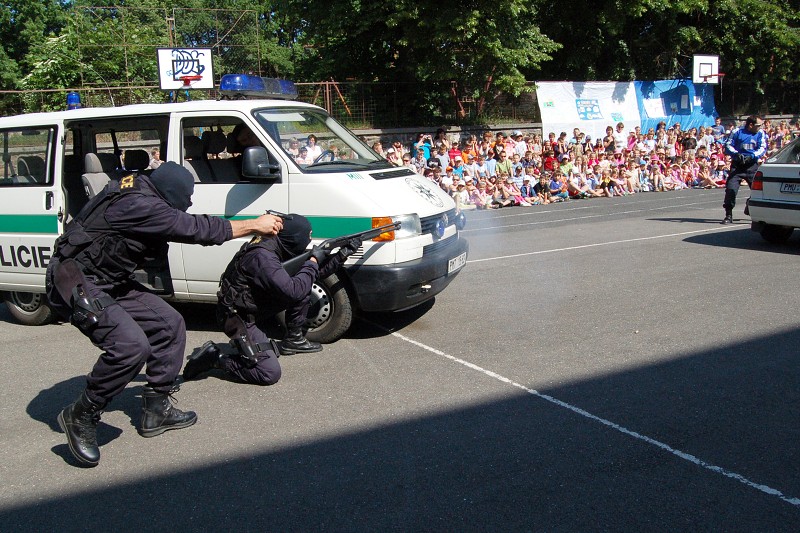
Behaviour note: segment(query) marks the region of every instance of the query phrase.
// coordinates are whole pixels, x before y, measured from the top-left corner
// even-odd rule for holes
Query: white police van
[[[453,200],[434,184],[406,168],[393,167],[318,106],[293,101],[293,84],[244,75],[223,76],[219,91],[229,99],[72,110],[0,118],[0,148],[3,160],[0,191],[0,288],[11,314],[23,324],[41,325],[54,319],[44,294],[44,274],[56,239],[66,224],[107,181],[130,171],[149,172],[158,162],[151,157],[157,150],[161,159],[178,162],[191,171],[196,182],[190,213],[205,213],[235,219],[255,217],[268,210],[306,214],[312,224],[314,242],[400,221],[401,228],[364,243],[339,272],[313,287],[314,304],[308,318],[309,338],[326,343],[338,339],[350,327],[354,310],[370,312],[403,310],[425,302],[444,289],[465,264],[469,245],[458,233],[464,218],[457,215]],[[177,301],[215,302],[220,275],[243,239],[215,247],[171,243],[168,265],[150,265],[137,274],[138,279],[166,298]],[[311,159],[298,161],[294,153],[310,142]],[[241,146],[249,135],[255,146]],[[266,94],[270,83],[277,89]]]

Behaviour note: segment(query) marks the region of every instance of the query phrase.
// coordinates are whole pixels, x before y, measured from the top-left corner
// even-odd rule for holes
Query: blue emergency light
[[[70,110],[75,109],[79,109],[82,107],[80,98],[79,93],[73,91],[68,93],[66,98],[67,102],[67,109]]]
[[[292,81],[274,78],[266,78],[253,75],[241,74],[229,74],[221,76],[219,91],[223,96],[234,99],[241,98],[262,98],[292,100],[296,99],[298,95],[295,85]]]

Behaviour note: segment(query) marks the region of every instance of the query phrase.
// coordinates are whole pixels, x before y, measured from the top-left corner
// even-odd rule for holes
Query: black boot
[[[195,353],[190,356],[183,372],[183,377],[186,382],[194,379],[198,376],[213,369],[221,368],[221,363],[222,355],[216,344],[212,341],[208,341]]]
[[[82,464],[95,467],[99,462],[100,452],[97,444],[96,431],[103,407],[89,399],[85,389],[76,402],[65,408],[58,414],[58,423],[67,436],[69,448],[74,457]]]
[[[142,393],[143,407],[141,426],[138,430],[143,437],[153,437],[161,434],[168,430],[185,428],[194,424],[197,419],[197,414],[191,411],[184,412],[172,406],[172,394],[179,390],[179,386],[174,386],[169,393],[158,392],[149,386],[145,386]]]
[[[298,353],[312,353],[322,351],[322,346],[321,344],[310,341],[305,337],[301,328],[290,329],[285,337],[279,345],[279,350],[281,355],[290,355]]]

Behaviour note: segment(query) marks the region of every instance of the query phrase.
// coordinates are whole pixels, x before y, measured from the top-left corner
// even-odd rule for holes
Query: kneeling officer
[[[211,216],[186,214],[194,187],[193,177],[186,169],[173,162],[163,163],[151,176],[133,174],[112,181],[86,205],[56,241],[54,253],[47,270],[47,294],[54,309],[74,324],[103,352],[88,376],[86,387],[77,400],[59,414],[58,421],[67,436],[70,451],[83,465],[96,466],[100,458],[95,429],[105,406],[131,382],[146,364],[147,385],[143,389],[143,415],[138,432],[145,437],[157,436],[168,430],[188,427],[196,422],[196,413],[174,409],[169,398],[178,388],[175,384],[183,359],[186,337],[183,317],[163,300],[135,281],[133,272],[149,260],[167,261],[168,241],[216,246],[231,239],[252,234],[276,234],[282,226],[281,218],[268,215],[249,220],[231,221]]]
[[[221,278],[218,300],[218,315],[222,328],[237,351],[231,356],[224,355],[214,342],[209,341],[189,359],[183,373],[185,381],[217,367],[245,382],[261,385],[272,385],[280,379],[281,369],[277,358],[279,353],[284,355],[322,351],[322,346],[305,338],[303,327],[310,304],[310,292],[313,283],[330,275],[362,245],[359,237],[350,238],[334,255],[319,246],[312,248],[310,256],[295,275],[290,275],[285,269],[283,263],[304,253],[311,240],[311,225],[305,217],[295,214],[285,215],[283,229],[274,237],[256,237],[242,247],[233,258]],[[256,324],[256,315],[272,316],[285,309],[287,334],[278,347]]]

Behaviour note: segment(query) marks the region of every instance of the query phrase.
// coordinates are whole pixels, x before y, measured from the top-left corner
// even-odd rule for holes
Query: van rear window
[[[0,186],[27,186],[48,185],[53,183],[52,160],[56,127],[42,127],[40,128],[25,128],[4,130],[0,131],[0,145],[2,152],[2,173],[0,173]]]

